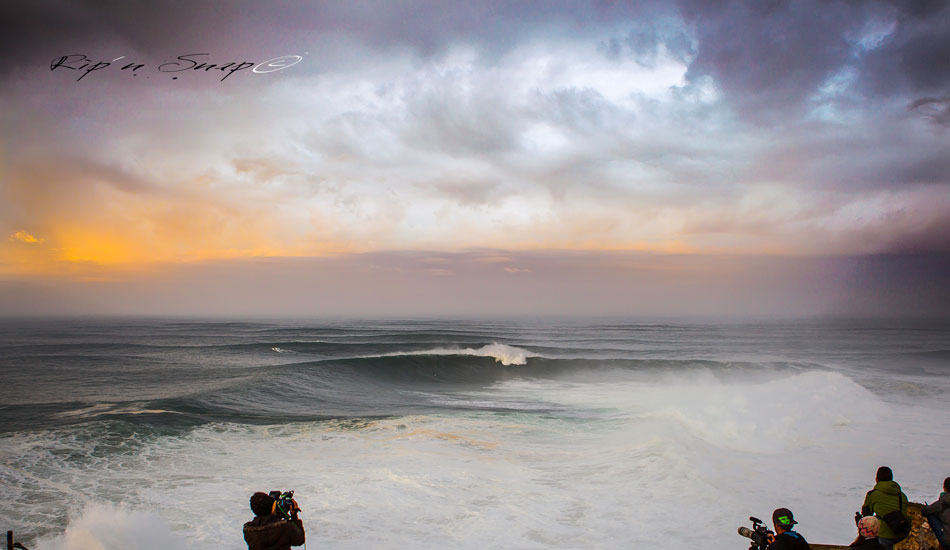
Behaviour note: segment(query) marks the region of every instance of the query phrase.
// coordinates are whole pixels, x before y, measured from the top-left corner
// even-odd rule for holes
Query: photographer
[[[793,531],[794,525],[798,523],[794,518],[792,512],[786,508],[779,508],[774,511],[772,517],[773,524],[776,534],[773,542],[768,546],[768,550],[810,550],[810,547],[806,540],[798,533]]]
[[[259,492],[254,493],[250,498],[250,506],[255,515],[253,520],[244,524],[243,533],[249,550],[290,550],[290,547],[303,545],[305,541],[305,534],[302,522],[297,515],[300,509],[295,500],[292,499],[292,492],[285,496],[276,491],[270,494]]]

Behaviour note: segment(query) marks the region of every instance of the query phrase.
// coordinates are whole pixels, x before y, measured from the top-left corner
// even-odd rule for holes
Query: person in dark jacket
[[[857,539],[848,546],[851,548],[865,550],[883,550],[884,548],[879,542],[878,537],[880,526],[880,521],[875,516],[866,516],[861,518],[857,525],[858,533]]]
[[[933,503],[923,507],[922,513],[927,519],[929,524],[940,544],[942,550],[950,550],[950,476],[944,480],[943,487],[944,491],[940,495],[939,499]]]
[[[884,519],[887,514],[898,510],[910,524],[906,513],[907,507],[907,497],[901,490],[900,485],[893,481],[893,472],[889,467],[883,466],[878,469],[876,476],[876,483],[873,489],[867,493],[861,512],[862,516],[875,515],[880,519],[879,543],[888,550],[892,549],[894,545],[905,537],[907,533],[895,533]]]
[[[299,508],[294,500],[291,517],[287,519],[277,514],[275,499],[263,492],[256,492],[250,498],[250,506],[255,515],[253,520],[244,524],[243,529],[244,538],[250,550],[290,550],[290,546],[299,546],[305,544],[305,534],[302,522],[297,515]]]
[[[793,531],[794,525],[798,523],[794,518],[792,512],[786,508],[779,508],[774,511],[772,517],[773,526],[776,534],[773,542],[768,546],[768,550],[810,550],[810,547],[806,540],[798,533]]]

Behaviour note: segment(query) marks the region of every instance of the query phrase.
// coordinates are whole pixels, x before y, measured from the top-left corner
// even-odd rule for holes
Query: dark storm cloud
[[[586,4],[562,0],[541,3],[496,1],[448,3],[428,0],[401,2],[322,2],[266,3],[253,1],[212,3],[169,0],[143,3],[108,0],[61,2],[40,0],[33,2],[5,2],[0,12],[0,57],[20,64],[72,53],[112,52],[117,45],[131,48],[139,55],[157,57],[217,49],[244,55],[263,55],[288,46],[309,47],[320,44],[323,39],[345,37],[377,49],[408,48],[423,56],[432,56],[459,42],[477,44],[488,54],[502,52],[533,34],[565,32],[577,35],[597,31],[598,25],[644,13],[642,8],[625,3],[597,2]],[[0,71],[15,71],[7,62]]]
[[[166,1],[143,4],[116,0],[42,2],[6,2],[0,10],[0,56],[6,60],[0,71],[11,72],[37,61],[68,53],[112,53],[120,45],[146,56],[164,58],[191,51],[227,50],[230,55],[278,55],[291,46],[307,48],[331,37],[345,37],[377,49],[408,48],[423,56],[436,55],[457,42],[478,45],[483,54],[499,54],[537,35],[587,37],[609,57],[631,56],[644,65],[654,64],[661,46],[675,59],[690,61],[688,78],[713,77],[733,104],[750,111],[780,110],[803,103],[837,72],[851,68],[859,70],[862,82],[880,94],[906,90],[918,95],[944,91],[950,79],[950,4],[941,1],[863,2],[806,0],[745,2],[681,0],[678,11],[664,3],[610,2],[441,2],[419,0],[410,2],[215,3]],[[868,52],[857,46],[870,24],[894,23],[893,31]],[[313,63],[333,63],[313,52]]]
[[[21,73],[31,70],[38,64],[47,66],[54,57],[73,54],[109,55],[121,48],[123,53],[135,53],[145,56],[165,56],[190,52],[177,49],[206,45],[212,35],[220,35],[219,27],[227,25],[227,18],[215,18],[220,13],[211,3],[193,2],[171,2],[143,4],[115,1],[60,2],[40,0],[35,2],[5,2],[0,11],[0,58],[5,60],[0,69],[0,74]],[[139,61],[153,61],[145,58]]]
[[[950,82],[950,4],[940,1],[874,2],[822,1],[707,2],[684,0],[681,4],[684,18],[694,29],[698,51],[689,68],[688,78],[695,83],[703,76],[712,77],[725,93],[724,101],[735,106],[747,117],[771,122],[796,117],[795,110],[812,108],[826,86],[839,77],[845,80],[840,100],[857,99],[873,102],[882,97],[908,95],[913,99],[925,94],[944,94]],[[858,76],[854,82],[848,82],[852,75]]]
[[[942,1],[918,1],[892,2],[897,12],[895,16],[896,24],[892,33],[884,39],[880,46],[867,54],[862,60],[862,75],[871,90],[883,94],[908,93],[914,96],[945,93],[950,85],[950,3]]]
[[[759,2],[721,2],[683,1],[683,12],[686,19],[695,29],[698,53],[690,65],[687,77],[694,82],[704,76],[711,76],[724,91],[727,102],[735,104],[741,111],[754,114],[771,113],[788,115],[787,109],[801,104],[816,91],[823,82],[846,64],[852,53],[846,36],[860,27],[859,10],[844,2],[792,1],[771,0]]]

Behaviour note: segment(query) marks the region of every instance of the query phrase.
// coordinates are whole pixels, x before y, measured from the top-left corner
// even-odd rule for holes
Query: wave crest
[[[380,357],[404,356],[464,356],[491,357],[503,365],[525,365],[529,357],[541,357],[539,354],[520,348],[503,344],[494,343],[478,348],[438,348],[427,350],[386,353]]]

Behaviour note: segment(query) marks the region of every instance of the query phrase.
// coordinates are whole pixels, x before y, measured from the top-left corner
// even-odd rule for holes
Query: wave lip
[[[479,348],[438,348],[427,350],[400,352],[394,352],[380,355],[379,357],[410,356],[464,356],[491,357],[504,366],[517,365],[525,365],[529,357],[542,357],[539,354],[520,348],[503,344],[493,343]]]
[[[151,408],[141,408],[131,404],[124,406],[114,403],[99,403],[78,409],[60,412],[54,415],[61,418],[91,418],[109,415],[131,415],[154,414],[178,414],[174,411]]]

